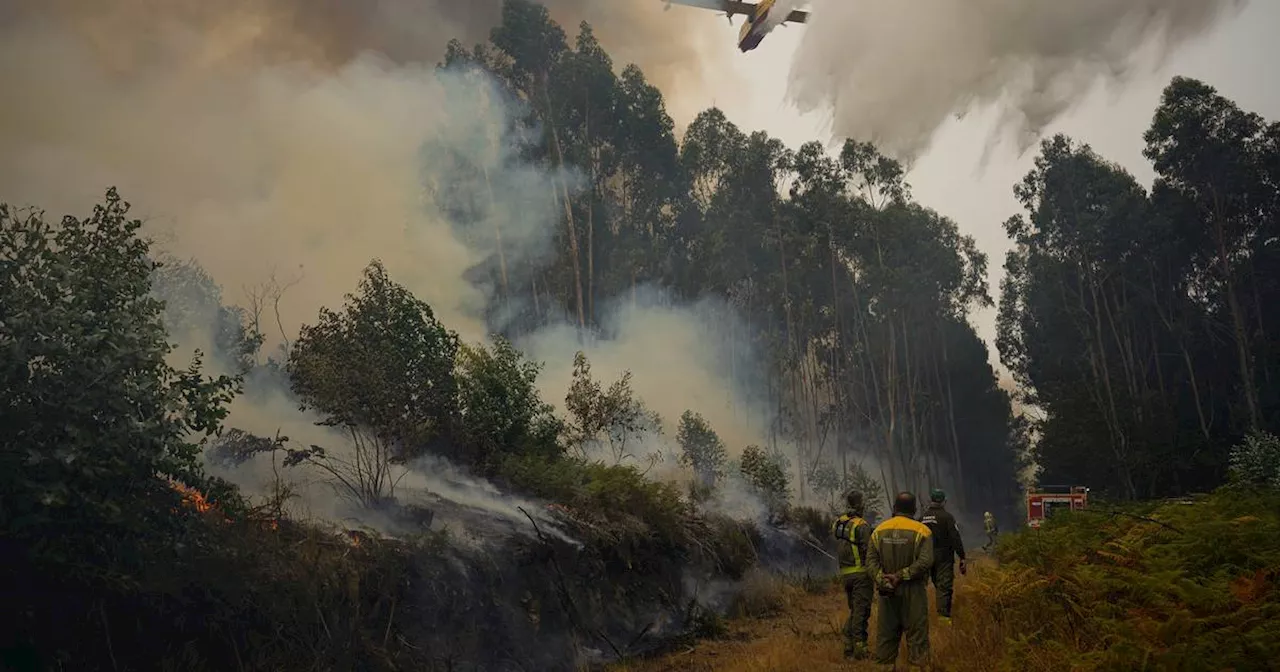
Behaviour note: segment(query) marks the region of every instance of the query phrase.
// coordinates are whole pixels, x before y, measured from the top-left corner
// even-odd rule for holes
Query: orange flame
[[[182,505],[192,509],[201,514],[217,511],[217,507],[203,493],[196,489],[176,481],[170,480],[170,486],[182,496]],[[262,522],[272,531],[279,531],[279,520],[273,518]],[[232,522],[228,516],[220,516],[222,522],[227,523]]]
[[[213,506],[201,492],[195,489],[175,481],[171,481],[171,487],[182,495],[182,501],[183,505],[190,507],[201,513],[205,513],[211,510]]]

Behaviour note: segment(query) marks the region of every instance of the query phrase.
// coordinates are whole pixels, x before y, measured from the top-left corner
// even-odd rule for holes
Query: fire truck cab
[[[1066,510],[1081,510],[1086,508],[1089,489],[1083,486],[1042,486],[1028,491],[1027,498],[1027,520],[1030,527],[1037,528],[1048,518],[1056,512]]]

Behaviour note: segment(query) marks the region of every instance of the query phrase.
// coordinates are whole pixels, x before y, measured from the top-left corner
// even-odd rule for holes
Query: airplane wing
[[[666,8],[669,9],[672,4],[682,5],[723,12],[728,16],[739,14],[747,16],[754,15],[756,3],[733,0],[666,0]],[[808,12],[801,10],[793,10],[783,22],[800,23],[806,23],[808,16]]]

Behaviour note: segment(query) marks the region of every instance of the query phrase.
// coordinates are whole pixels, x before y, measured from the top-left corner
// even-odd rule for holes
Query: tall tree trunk
[[[590,101],[588,92],[584,101],[585,119],[585,134],[590,167],[587,207],[587,285],[586,291],[588,318],[594,325],[595,321],[594,310],[594,231],[595,227],[594,214],[594,204],[597,193],[598,155],[592,141],[590,121]]]
[[[494,216],[493,223],[495,241],[500,267],[501,294],[504,299],[508,296],[509,288],[508,273],[503,242],[501,224],[498,218]],[[496,196],[492,186],[490,174],[487,165],[483,171],[492,209],[497,207]]]
[[[1231,317],[1242,389],[1244,391],[1250,429],[1257,430],[1260,423],[1256,386],[1250,352],[1251,348],[1243,313],[1237,294],[1227,247],[1224,217],[1222,213],[1221,197],[1215,187],[1212,191],[1213,211],[1213,226],[1217,246],[1218,258]]]
[[[1102,334],[1101,312],[1098,308],[1098,290],[1090,269],[1082,260],[1079,264],[1082,276],[1077,281],[1081,283],[1080,292],[1080,300],[1086,316],[1092,319],[1089,338],[1089,346],[1097,361],[1096,370],[1105,393],[1106,405],[1104,412],[1108,415],[1113,435],[1113,448],[1118,459],[1117,465],[1128,499],[1136,499],[1137,491],[1133,481],[1127,436],[1119,420],[1119,415],[1111,379],[1112,378]],[[1092,309],[1086,306],[1084,299],[1083,275],[1089,274],[1089,294],[1092,300]]]
[[[787,270],[787,263],[784,238],[780,220],[775,209],[772,213],[773,222],[778,241],[779,259],[783,289],[783,306],[785,322],[788,359],[792,364],[793,370],[796,359],[796,347]],[[805,501],[805,497],[807,453],[803,437],[797,437],[798,464],[800,471],[797,485],[799,501]],[[795,375],[791,375],[793,408],[799,408],[799,397],[796,387]]]
[[[942,330],[940,321],[939,336],[941,343],[942,360],[945,371],[943,378],[947,411],[947,418],[952,450],[952,456],[956,472],[956,479],[959,484],[957,506],[963,508],[965,504],[965,490],[966,482],[964,476],[963,463],[959,448],[958,434],[955,415],[955,409],[949,355],[949,350],[946,333]]]
[[[831,305],[834,327],[834,342],[831,347],[831,354],[829,363],[831,380],[832,406],[836,415],[836,450],[840,456],[841,475],[848,476],[847,452],[849,425],[846,409],[845,389],[840,361],[843,345],[843,326],[841,321],[839,288],[837,271],[839,260],[837,254],[833,228],[829,222],[828,229],[832,290]]]
[[[573,213],[572,203],[565,179],[561,175],[557,181],[560,188],[559,199],[564,207],[569,236],[572,268],[574,276],[574,291],[579,330],[585,329],[585,312],[579,247],[575,220]],[[557,164],[558,172],[562,172],[565,162],[564,152],[553,116],[553,108],[549,92],[548,73],[542,72],[540,79],[547,112],[544,120],[551,132]]]
[[[1170,316],[1161,308],[1154,273],[1149,274],[1153,299],[1153,306],[1157,315],[1166,329],[1177,343],[1187,370],[1187,376],[1192,392],[1199,425],[1202,435],[1206,442],[1211,441],[1211,433],[1205,413],[1198,382],[1196,369],[1186,343],[1185,328],[1176,326]]]

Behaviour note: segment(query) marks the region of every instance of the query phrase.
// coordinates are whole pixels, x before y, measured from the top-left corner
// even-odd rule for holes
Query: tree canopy
[[[1158,179],[1148,192],[1125,170],[1061,135],[1044,141],[1034,167],[1014,190],[1026,211],[1005,224],[1016,247],[1008,256],[999,317],[1000,357],[1044,414],[1037,454],[1046,480],[1088,483],[1121,498],[1143,498],[1208,489],[1225,479],[1231,447],[1252,431],[1275,431],[1280,418],[1275,350],[1276,316],[1264,308],[1280,298],[1277,234],[1280,211],[1280,125],[1243,111],[1204,83],[1176,77],[1165,91],[1144,141]]]
[[[557,179],[553,187],[560,214],[556,253],[519,270],[498,257],[482,266],[518,318],[493,325],[511,339],[565,316],[584,330],[600,327],[604,302],[632,297],[641,285],[658,287],[680,302],[715,296],[742,317],[716,334],[738,385],[758,385],[774,419],[769,431],[770,452],[784,443],[799,447],[794,465],[795,495],[805,500],[809,481],[825,466],[846,473],[866,461],[887,491],[943,485],[978,506],[1006,510],[1018,498],[1015,476],[1026,437],[967,317],[974,308],[993,304],[986,290],[987,259],[953,221],[912,201],[902,167],[869,144],[847,141],[834,156],[816,141],[793,150],[763,132],[743,132],[714,107],[697,116],[678,142],[661,95],[635,66],[616,66],[585,23],[572,39],[535,3],[511,0],[488,45],[451,45],[441,67],[486,71],[525,109],[522,157],[554,169],[570,167],[586,178],[579,186]],[[454,225],[472,235],[502,235],[480,209],[456,208]]]

